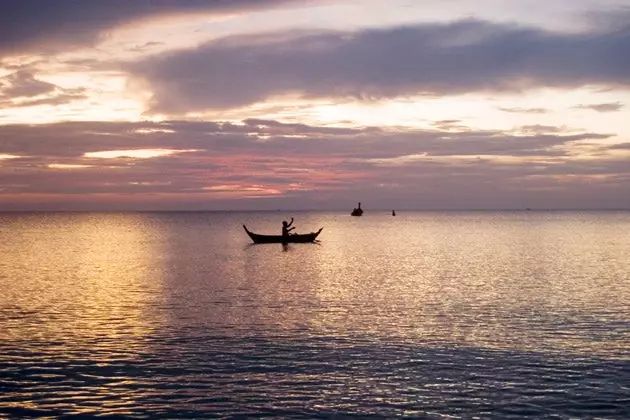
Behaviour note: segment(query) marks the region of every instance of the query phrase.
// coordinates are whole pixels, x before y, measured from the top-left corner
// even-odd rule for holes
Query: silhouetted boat
[[[358,206],[358,207],[353,209],[352,213],[351,211],[351,216],[361,216],[363,215],[363,211],[361,208],[361,204],[359,201]]]
[[[315,241],[317,237],[321,232],[324,228],[320,228],[318,231],[305,234],[292,234],[285,237],[281,235],[263,235],[254,233],[248,230],[244,224],[243,227],[248,235],[254,243],[306,243]]]

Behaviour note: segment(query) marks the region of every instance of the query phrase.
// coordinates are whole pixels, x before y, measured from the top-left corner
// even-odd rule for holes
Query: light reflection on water
[[[401,416],[521,417],[551,415],[622,418],[628,413],[630,326],[630,212],[570,213],[539,212],[399,213],[395,219],[385,213],[353,218],[341,213],[295,213],[298,232],[324,227],[319,244],[250,245],[240,223],[259,233],[276,233],[286,213],[252,213],[2,214],[0,222],[0,412],[18,417],[90,413],[159,417],[222,415],[272,415],[280,417],[328,417],[338,414]]]
[[[3,256],[2,273],[3,289],[1,294],[4,313],[11,323],[4,334],[9,334],[6,338],[13,341],[26,340],[64,341],[70,344],[84,345],[84,340],[96,340],[107,337],[123,340],[127,337],[138,337],[150,333],[158,315],[152,309],[163,297],[161,276],[164,271],[160,259],[163,254],[159,240],[138,221],[142,216],[57,214],[48,216],[25,216],[26,220],[8,217],[9,223],[3,226],[0,250]]]

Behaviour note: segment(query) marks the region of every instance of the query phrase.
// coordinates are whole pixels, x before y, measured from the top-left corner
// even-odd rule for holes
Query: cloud
[[[343,159],[356,161],[362,159],[389,158],[417,154],[432,156],[467,155],[556,156],[565,154],[556,147],[577,141],[607,139],[612,135],[597,133],[557,134],[549,127],[542,133],[515,134],[498,130],[475,130],[461,126],[459,131],[453,131],[453,125],[447,125],[445,129],[421,130],[423,129],[369,127],[363,128],[321,127],[304,124],[286,124],[271,120],[249,119],[240,124],[220,122],[170,121],[160,122],[73,122],[37,125],[14,125],[0,126],[0,136],[13,139],[10,143],[4,145],[3,153],[42,159],[78,159],[108,152],[114,157],[131,156],[132,150],[187,151],[186,156],[211,156],[216,160],[238,155],[254,159],[272,160],[291,159]]]
[[[620,102],[616,102],[612,103],[606,103],[586,105],[578,105],[573,108],[580,109],[587,109],[599,112],[616,112],[621,110],[625,106]]]
[[[610,149],[619,150],[630,150],[630,143],[622,143],[611,146],[610,145]]]
[[[603,8],[593,9],[585,13],[584,16],[586,23],[590,24],[595,30],[613,32],[622,31],[627,30],[630,26],[630,5],[626,4],[624,5],[619,4],[615,7],[611,8]]]
[[[56,85],[42,81],[36,78],[33,73],[26,71],[18,71],[0,78],[0,97],[4,96],[10,98],[29,97],[41,95],[49,93],[56,89]]]
[[[87,96],[84,89],[61,89],[51,96],[46,98],[42,98],[22,100],[0,100],[0,106],[4,106],[14,108],[18,108],[36,106],[45,105],[56,106],[72,102],[81,99],[85,99]]]
[[[548,110],[543,108],[524,108],[514,107],[510,108],[506,107],[499,107],[498,109],[504,112],[513,113],[535,114],[544,114],[548,112]]]
[[[567,191],[581,186],[585,204],[595,195],[609,191],[610,184],[622,190],[630,185],[630,171],[622,158],[606,154],[607,146],[599,145],[600,156],[583,159],[570,152],[573,146],[587,140],[596,143],[611,136],[597,133],[565,134],[562,129],[545,128],[546,133],[517,134],[495,130],[475,130],[467,127],[453,132],[456,121],[440,121],[436,126],[445,126],[445,130],[374,127],[360,128],[322,127],[300,124],[285,124],[270,120],[250,119],[238,124],[218,122],[171,121],[159,122],[73,122],[39,125],[0,125],[0,138],[7,139],[0,157],[0,208],[8,208],[33,196],[31,206],[50,201],[63,207],[64,203],[83,203],[85,209],[97,202],[115,209],[133,202],[134,208],[194,208],[205,205],[242,207],[236,200],[286,200],[282,201],[249,201],[250,209],[298,202],[305,208],[316,206],[338,207],[354,196],[388,207],[391,201],[421,208],[428,201],[438,207],[477,206],[486,203],[486,207],[508,207],[522,195],[528,195],[546,188],[555,191],[544,200],[553,200],[560,207]],[[102,196],[110,197],[105,205]]]
[[[57,0],[53,2],[46,0],[21,0],[17,1],[3,0],[0,4],[0,55],[17,55],[29,51],[34,52],[69,47],[91,45],[109,30],[115,27],[138,20],[176,14],[193,13],[218,13],[235,12],[274,7],[286,3],[294,2],[297,0],[241,0],[219,1],[189,0],[136,0],[132,1],[122,0]]]
[[[27,71],[19,71],[0,78],[0,107],[15,108],[43,105],[50,105],[55,106],[86,98],[88,94],[84,88],[66,89],[60,87],[54,84],[37,79],[33,74]]]
[[[586,85],[630,85],[630,30],[608,33],[558,33],[471,20],[444,24],[425,24],[405,27],[348,32],[289,33],[232,37],[207,43],[196,48],[151,57],[127,66],[127,70],[138,79],[147,83],[153,93],[152,112],[180,113],[210,109],[239,107],[266,100],[278,95],[296,95],[306,98],[332,97],[370,100],[426,94],[445,95],[473,92],[517,92],[539,87],[573,88]],[[543,112],[543,109],[503,109],[508,112]]]
[[[433,122],[430,124],[438,129],[448,131],[448,130],[463,131],[468,131],[469,129],[458,120],[454,119],[455,120],[442,120]]]
[[[554,133],[560,133],[569,131],[569,129],[565,127],[554,126],[546,125],[534,124],[536,125],[526,125],[519,127],[519,130],[524,133],[531,134]]]
[[[147,42],[141,45],[139,45],[131,49],[132,51],[139,52],[144,51],[148,49],[150,49],[154,47],[165,45],[165,43],[164,42],[150,41],[152,42]]]

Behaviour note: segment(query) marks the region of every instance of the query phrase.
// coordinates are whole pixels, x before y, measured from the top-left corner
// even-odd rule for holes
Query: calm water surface
[[[387,211],[353,219],[345,213],[76,213],[0,214],[0,417],[21,418],[125,417],[138,418],[395,418],[630,418],[630,212],[399,212],[394,218]],[[255,232],[278,234],[282,220],[294,215],[299,233],[324,228],[318,244],[251,245],[240,224],[245,223]]]

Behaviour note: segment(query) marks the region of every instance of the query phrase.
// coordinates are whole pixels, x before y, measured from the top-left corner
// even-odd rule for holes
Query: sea
[[[363,217],[351,217],[348,212],[252,212],[0,213],[0,418],[100,419],[247,418],[306,419],[630,419],[630,212],[618,211],[445,211],[366,211]],[[259,234],[280,234],[282,221],[294,217],[297,232],[305,233],[324,228],[315,244],[252,244],[241,225]]]

